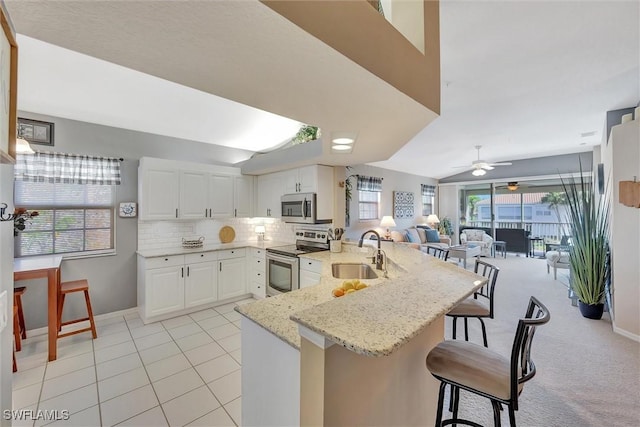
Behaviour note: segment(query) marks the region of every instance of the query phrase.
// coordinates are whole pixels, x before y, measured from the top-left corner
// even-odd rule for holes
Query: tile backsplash
[[[266,230],[264,240],[295,243],[295,224],[287,223],[277,219],[253,218],[233,218],[223,220],[173,221],[138,221],[138,250],[159,249],[180,247],[183,239],[196,239],[203,236],[205,245],[221,243],[218,234],[220,229],[224,226],[230,226],[234,228],[236,235],[234,241],[246,241],[257,240],[255,225],[264,225]]]

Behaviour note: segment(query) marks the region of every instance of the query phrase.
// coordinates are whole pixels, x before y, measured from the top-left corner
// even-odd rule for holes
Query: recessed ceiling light
[[[352,146],[350,145],[333,145],[332,148],[332,150],[344,152],[345,151],[350,151],[352,150]]]
[[[353,138],[345,137],[338,137],[340,138],[335,138],[331,141],[335,144],[340,144],[344,145],[351,144],[355,141],[354,140]]]

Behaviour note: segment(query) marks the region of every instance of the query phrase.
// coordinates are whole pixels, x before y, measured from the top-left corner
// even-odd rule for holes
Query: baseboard
[[[613,331],[618,334],[637,342],[640,342],[640,335],[634,334],[622,329],[617,327],[613,321]]]
[[[139,308],[133,307],[128,309],[96,315],[93,317],[96,322],[107,319],[116,317],[123,316],[130,314],[137,314]],[[27,335],[31,337],[35,337],[41,335],[48,335],[48,326],[44,327],[38,328],[30,330],[27,330]]]

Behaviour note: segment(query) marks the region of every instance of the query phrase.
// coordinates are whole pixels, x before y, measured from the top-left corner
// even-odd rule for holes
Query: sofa
[[[528,238],[531,232],[521,228],[496,228],[496,240],[506,242],[506,252],[527,254],[529,250],[529,242]],[[461,232],[467,229],[475,229],[484,231],[488,235],[492,236],[492,231],[490,228],[474,227],[467,227],[463,226],[459,228]]]
[[[484,230],[476,229],[466,229],[461,232],[460,236],[460,240],[461,244],[465,245],[470,244],[475,244],[481,247],[480,256],[491,256],[492,245],[494,239],[488,234]]]
[[[427,226],[417,226],[406,229],[395,231],[391,231],[391,236],[394,242],[399,243],[403,243],[411,245],[418,249],[426,252],[428,246],[432,246],[447,249],[451,244],[451,237],[439,235],[438,231]]]

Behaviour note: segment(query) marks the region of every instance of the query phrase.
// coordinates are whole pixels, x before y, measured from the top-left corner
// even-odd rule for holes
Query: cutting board
[[[233,241],[235,237],[235,231],[232,227],[228,226],[224,226],[220,229],[219,233],[219,237],[221,242],[224,243],[229,243]]]

